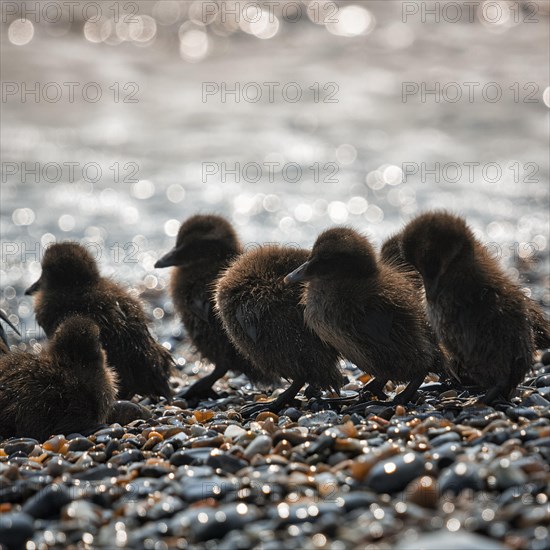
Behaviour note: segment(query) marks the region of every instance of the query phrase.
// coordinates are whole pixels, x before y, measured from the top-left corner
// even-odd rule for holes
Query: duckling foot
[[[289,387],[275,400],[249,404],[242,407],[239,413],[245,418],[251,418],[262,412],[269,412],[278,413],[286,405],[292,401],[305,382],[301,381],[293,381]]]
[[[364,415],[366,411],[365,411],[367,407],[375,405],[384,406],[384,407],[393,405],[393,401],[371,401],[361,400],[353,405],[345,409],[345,414],[352,414],[356,413]]]
[[[489,390],[474,403],[477,405],[487,405],[491,406],[500,405],[504,404],[508,406],[513,406],[508,400],[503,397],[504,393],[499,386],[495,386]]]
[[[389,379],[385,378],[376,378],[366,384],[360,391],[360,396],[365,397],[369,395],[369,393],[374,396],[381,400],[386,400],[388,397],[384,391],[384,388],[387,383]]]
[[[206,376],[200,379],[193,384],[185,388],[177,394],[177,397],[188,401],[191,400],[197,400],[207,398],[213,399],[215,400],[220,399],[220,395],[212,389],[213,384],[227,373],[228,368],[221,366],[216,366],[214,370]]]

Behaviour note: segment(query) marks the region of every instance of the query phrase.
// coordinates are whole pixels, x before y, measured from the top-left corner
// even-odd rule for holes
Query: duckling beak
[[[177,255],[179,251],[177,248],[175,248],[163,256],[155,263],[154,268],[164,268],[177,265],[178,261],[177,260]]]
[[[12,330],[19,336],[21,336],[21,335],[18,329],[12,324],[8,318],[7,314],[4,311],[0,310],[0,318],[9,325]]]
[[[289,274],[284,278],[284,282],[288,284],[289,283],[294,283],[302,281],[306,278],[306,271],[310,263],[311,262],[307,261],[295,270]]]
[[[26,289],[25,294],[26,295],[32,295],[37,292],[40,288],[40,279],[28,288]]]

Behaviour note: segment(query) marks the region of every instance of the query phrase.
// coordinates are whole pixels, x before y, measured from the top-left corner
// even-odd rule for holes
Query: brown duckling
[[[306,250],[275,246],[264,246],[248,252],[238,257],[218,281],[215,295],[217,311],[230,338],[241,353],[248,358],[261,375],[274,381],[283,378],[291,381],[291,385],[274,401],[252,405],[243,409],[243,414],[250,415],[265,409],[276,412],[292,400],[305,383],[309,383],[313,388],[339,390],[344,380],[338,366],[338,354],[336,350],[321,341],[318,336],[304,324],[304,309],[300,302],[301,290],[299,285],[289,288],[284,282],[285,275],[305,261],[309,255]]]
[[[218,397],[212,389],[212,385],[231,369],[246,374],[253,382],[264,383],[271,381],[251,365],[236,349],[227,336],[220,319],[214,312],[214,284],[219,275],[242,250],[238,237],[230,223],[222,217],[211,215],[195,215],[186,220],[180,227],[174,248],[155,263],[155,268],[174,266],[171,276],[170,292],[176,309],[194,346],[201,355],[216,366],[213,371],[186,389],[182,396],[186,398],[210,396]]]
[[[402,238],[402,248],[405,259],[419,271],[423,279],[426,295],[428,316],[438,336],[452,357],[451,369],[460,380],[474,380],[487,391],[482,401],[489,404],[498,398],[509,399],[517,386],[523,379],[532,364],[534,348],[533,319],[534,314],[543,329],[548,331],[548,325],[538,308],[505,273],[496,260],[485,253],[484,247],[475,237],[463,218],[443,211],[420,214],[405,227]]]
[[[379,396],[387,381],[408,382],[407,388],[396,397],[395,402],[405,403],[412,397],[428,373],[442,371],[443,357],[425,315],[417,290],[408,278],[396,268],[378,260],[376,253],[368,239],[351,228],[340,227],[327,230],[318,237],[306,262],[286,277],[288,284],[305,280],[302,302],[305,307],[305,322],[318,336],[361,369],[376,377],[365,388]]]
[[[6,333],[1,323],[0,324],[0,356],[6,354],[10,352],[9,344]],[[21,336],[18,330],[10,321],[7,315],[4,311],[0,310],[0,319],[4,322],[19,336]]]
[[[0,357],[0,434],[4,437],[30,437],[43,441],[53,434],[83,433],[105,422],[116,397],[116,375],[106,364],[105,354],[100,345],[100,334],[98,326],[88,318],[76,315],[68,318],[59,326],[46,350],[37,355],[20,351]]]
[[[25,293],[35,295],[34,304],[37,321],[48,337],[52,337],[56,329],[67,316],[77,313],[90,317],[100,328],[101,342],[109,358],[109,364],[117,371],[119,378],[119,398],[128,399],[137,394],[154,397],[163,396],[170,400],[172,392],[168,381],[175,363],[167,349],[154,340],[148,329],[142,305],[129,292],[113,281],[101,276],[95,260],[84,246],[73,242],[53,244],[46,249],[42,262],[42,276]]]

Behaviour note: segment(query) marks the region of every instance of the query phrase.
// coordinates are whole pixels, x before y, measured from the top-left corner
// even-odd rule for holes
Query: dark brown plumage
[[[0,434],[4,437],[31,437],[43,441],[53,434],[82,433],[104,423],[115,400],[116,392],[116,375],[106,365],[105,354],[100,345],[98,326],[89,319],[79,316],[73,316],[68,318],[59,326],[46,350],[37,355],[20,352],[11,353],[0,358]]]
[[[487,390],[484,401],[491,402],[498,397],[510,398],[514,390],[523,379],[532,363],[534,347],[533,320],[534,315],[539,325],[548,330],[548,325],[537,306],[506,275],[495,259],[486,254],[482,244],[477,241],[464,219],[446,212],[432,212],[423,214],[412,220],[403,230],[402,247],[405,258],[420,272],[425,286],[428,314],[436,333],[452,356],[451,369],[460,380],[475,381]]]
[[[307,281],[303,294],[306,323],[318,334],[321,339],[331,345],[358,367],[377,378],[366,388],[378,395],[388,380],[399,382],[409,382],[408,388],[396,397],[396,402],[405,402],[411,398],[429,372],[441,372],[443,359],[433,333],[427,321],[417,290],[408,278],[396,268],[377,260],[377,256],[368,239],[350,228],[341,227],[327,230],[318,237],[306,262],[286,278],[287,282]]]
[[[1,322],[0,325],[0,356],[6,354],[10,352],[9,344],[6,333]],[[18,329],[11,323],[8,317],[4,311],[0,310],[0,319],[8,325],[16,334],[20,336]]]
[[[145,315],[141,303],[115,282],[101,276],[94,259],[85,248],[77,243],[66,242],[53,245],[47,248],[42,263],[42,274],[39,280],[27,290],[25,294],[36,294],[34,304],[37,321],[50,338],[66,316],[77,313],[90,317],[100,328],[101,342],[109,358],[109,363],[119,374],[119,398],[129,399],[135,394],[171,398],[169,379],[174,364],[169,352],[152,337],[147,327]]]
[[[402,233],[397,233],[387,239],[382,245],[380,252],[380,260],[388,265],[397,269],[408,277],[418,291],[423,294],[424,290],[422,279],[417,270],[409,263],[404,258],[401,245]]]
[[[308,256],[308,251],[276,246],[266,246],[248,252],[237,258],[218,281],[216,291],[216,307],[230,338],[242,354],[247,357],[262,376],[274,380],[282,378],[292,381],[290,387],[274,401],[247,408],[245,413],[253,413],[263,408],[276,411],[291,400],[306,382],[316,388],[340,390],[343,379],[337,365],[338,355],[335,350],[321,341],[304,323],[304,307],[300,304],[301,290],[299,284],[289,288],[284,282],[285,275],[305,261]]]
[[[203,357],[215,365],[215,370],[185,390],[185,398],[208,396],[215,396],[211,386],[230,369],[244,373],[254,382],[268,382],[268,379],[250,365],[249,361],[239,354],[229,339],[218,316],[214,314],[213,286],[219,275],[242,250],[238,237],[230,223],[222,217],[211,215],[195,215],[184,222],[179,229],[175,247],[156,263],[154,267],[161,268],[175,266],[171,275],[170,293],[176,309],[194,346]]]

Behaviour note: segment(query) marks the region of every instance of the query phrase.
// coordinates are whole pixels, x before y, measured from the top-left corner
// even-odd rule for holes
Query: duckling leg
[[[190,399],[205,398],[219,399],[220,398],[219,394],[212,389],[214,383],[225,375],[229,369],[223,365],[216,365],[214,370],[206,376],[200,379],[193,384],[185,388],[177,394],[177,397],[188,400]]]
[[[503,387],[496,385],[488,390],[485,394],[476,401],[476,404],[485,405],[490,405],[502,403],[510,404],[508,400],[503,397],[506,393]]]
[[[335,405],[337,406],[350,405],[350,408],[346,410],[349,412],[364,411],[364,407],[368,405],[383,402],[389,397],[384,393],[383,389],[388,381],[388,378],[377,378],[367,383],[360,391],[359,389],[359,397],[322,398],[318,401],[324,405]],[[382,401],[369,401],[365,399],[371,394]]]
[[[389,407],[396,405],[408,403],[423,382],[425,377],[423,375],[417,377],[410,381],[406,388],[392,400],[372,401],[365,401],[364,399],[346,410],[346,413],[350,414],[355,413],[364,413],[367,406],[374,405],[381,405]],[[384,387],[388,380],[381,380],[380,384]],[[365,390],[369,387],[371,383],[369,383],[362,389]],[[387,400],[387,396],[384,393],[384,395]],[[377,384],[376,390],[379,386]]]
[[[389,380],[389,378],[378,377],[370,381],[359,391],[362,398],[369,392],[373,395],[382,400],[384,400],[388,397],[384,391],[383,391],[385,386]]]
[[[419,375],[409,382],[405,389],[396,396],[393,401],[393,404],[398,404],[403,405],[409,402],[413,397],[416,392],[424,381],[425,377],[424,375]]]
[[[245,418],[249,418],[255,416],[261,412],[269,412],[278,413],[284,405],[288,404],[297,394],[304,384],[304,380],[294,380],[291,384],[276,400],[249,404],[242,407],[240,411],[241,415]]]

